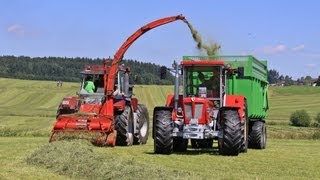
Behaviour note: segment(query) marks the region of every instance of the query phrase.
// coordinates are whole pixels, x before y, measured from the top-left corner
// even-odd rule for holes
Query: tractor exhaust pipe
[[[179,66],[175,60],[173,64],[174,65],[172,65],[174,69],[175,76],[174,91],[174,108],[176,111],[178,107],[179,95]]]

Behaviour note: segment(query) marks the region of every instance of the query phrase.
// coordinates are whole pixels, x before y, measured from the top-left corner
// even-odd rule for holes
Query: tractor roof
[[[104,74],[104,66],[102,65],[94,65],[88,66],[90,65],[85,65],[84,71],[81,71],[81,74]]]
[[[188,66],[200,65],[201,66],[224,66],[225,64],[225,62],[221,60],[183,60],[185,61],[181,61],[181,65]]]

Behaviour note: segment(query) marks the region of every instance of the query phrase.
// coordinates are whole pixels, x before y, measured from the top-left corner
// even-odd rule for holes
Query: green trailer
[[[267,117],[268,103],[268,88],[267,71],[268,73],[267,66],[267,61],[258,61],[255,57],[251,56],[222,56],[221,59],[225,60],[227,64],[230,64],[232,68],[237,69],[243,67],[244,71],[242,77],[239,77],[238,74],[228,77],[227,84],[227,94],[238,95],[236,94],[241,94],[245,96],[247,100],[248,107],[248,115],[250,119],[259,119],[263,120]]]

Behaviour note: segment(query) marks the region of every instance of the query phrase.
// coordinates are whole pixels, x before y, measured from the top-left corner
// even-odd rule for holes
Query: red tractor
[[[186,56],[180,65],[174,62],[172,71],[174,72],[176,77],[174,94],[168,95],[165,106],[155,107],[153,117],[153,127],[154,149],[155,153],[162,154],[169,154],[173,152],[185,152],[190,138],[192,148],[211,148],[214,140],[218,140],[219,153],[223,155],[237,155],[241,152],[246,152],[248,147],[260,149],[264,149],[266,145],[266,129],[264,120],[268,108],[267,89],[268,85],[267,78],[267,66],[265,61],[259,61],[251,56],[222,56],[218,57]],[[161,72],[163,78],[167,70],[164,66]],[[179,93],[179,89],[184,91]],[[182,83],[178,82],[182,79]]]
[[[178,15],[157,20],[147,24],[139,29],[126,40],[116,53],[112,60],[104,60],[104,65],[98,66],[87,66],[82,73],[83,79],[78,96],[70,97],[65,97],[59,106],[57,115],[57,119],[52,130],[52,134],[49,141],[51,142],[60,139],[63,134],[77,133],[81,135],[90,134],[89,138],[93,140],[94,143],[102,146],[106,145],[110,146],[121,145],[125,146],[135,144],[144,144],[147,142],[149,125],[149,120],[147,108],[143,105],[138,103],[137,99],[132,97],[133,86],[129,85],[129,68],[123,66],[119,66],[119,63],[122,59],[124,54],[134,41],[147,31],[162,25],[178,20],[186,21],[182,15]],[[93,82],[95,87],[94,92],[87,93],[86,89],[86,81],[89,79]],[[77,138],[81,138],[79,135]]]

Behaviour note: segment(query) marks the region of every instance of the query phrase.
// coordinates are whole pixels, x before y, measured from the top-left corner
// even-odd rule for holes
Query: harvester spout
[[[182,20],[183,22],[188,23],[186,19],[183,15],[180,14],[180,15],[163,18],[157,20],[147,24],[141,27],[126,40],[119,49],[114,56],[108,77],[107,88],[106,94],[110,96],[112,95],[114,88],[114,77],[117,71],[117,68],[119,61],[120,63],[125,53],[132,44],[142,35],[148,31],[154,28],[173,22],[178,20]]]

